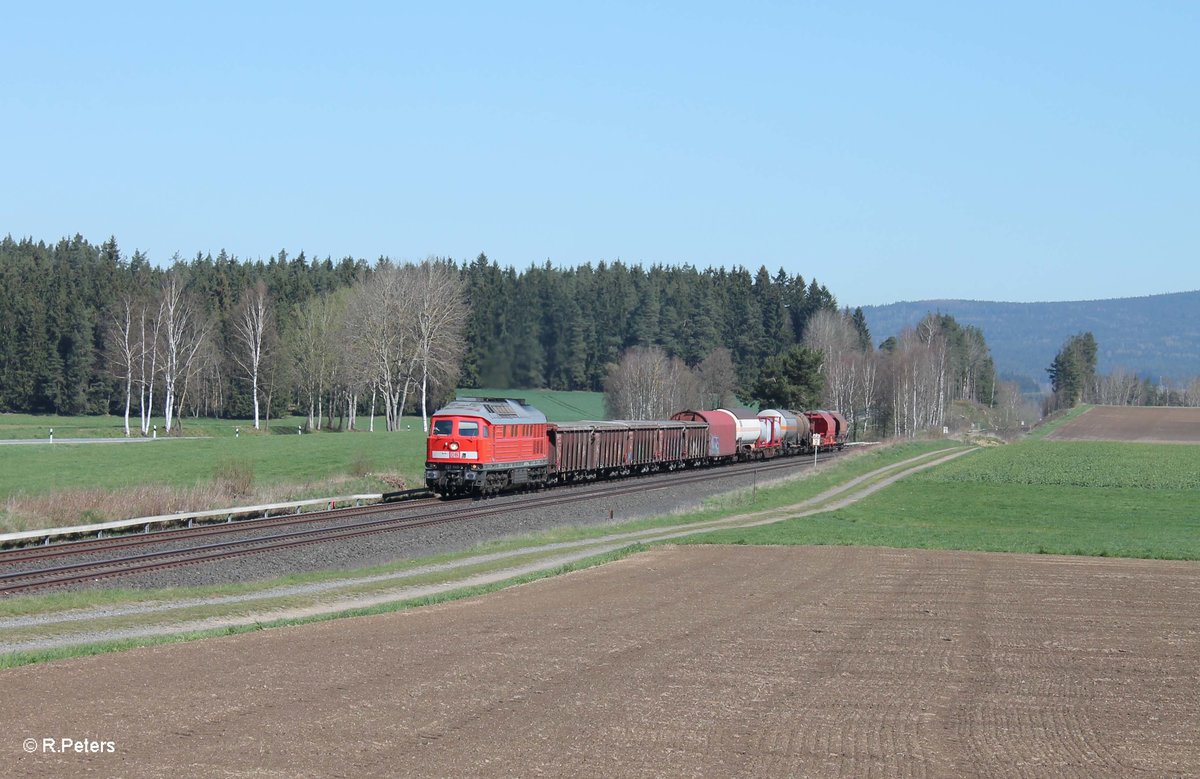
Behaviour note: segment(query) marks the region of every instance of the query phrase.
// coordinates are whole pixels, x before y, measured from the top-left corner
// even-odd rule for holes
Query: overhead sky
[[[624,262],[780,269],[818,279],[848,306],[930,298],[1030,301],[1108,298],[1200,289],[1200,4],[1075,2],[657,3],[55,3],[10,4],[0,54],[0,96],[5,184],[0,189],[0,233],[50,242],[78,233],[97,244],[114,235],[125,255],[139,248],[157,263],[223,249],[242,259],[266,259],[280,250],[314,256],[472,259],[481,252],[505,265]]]

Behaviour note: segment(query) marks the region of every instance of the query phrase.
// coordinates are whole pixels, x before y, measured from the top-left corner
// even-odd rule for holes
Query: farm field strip
[[[1170,447],[1158,444],[1098,442],[1054,442],[1035,442],[992,448],[983,457],[962,461],[923,478],[928,481],[957,483],[1128,488],[1147,490],[1200,490],[1200,447]]]
[[[1200,447],[1141,444],[1076,443],[1031,441],[987,450],[914,477],[893,488],[848,507],[805,520],[756,530],[721,531],[694,540],[707,543],[872,545],[898,547],[1198,560],[1200,555]]]
[[[1056,426],[1045,438],[1052,441],[1113,441],[1139,443],[1155,443],[1200,444],[1200,408],[1176,407],[1139,407],[1094,406]]]

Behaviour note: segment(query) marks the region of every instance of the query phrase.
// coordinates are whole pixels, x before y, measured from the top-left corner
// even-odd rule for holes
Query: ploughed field
[[[1062,441],[1121,441],[1147,443],[1200,443],[1200,408],[1094,406],[1079,416],[1064,423],[1047,436],[1047,440]]]
[[[659,548],[612,564],[436,607],[23,667],[4,672],[7,775],[328,775],[841,776],[892,775],[1075,776],[1186,775],[1200,772],[1200,677],[1200,567],[1196,563],[870,548],[704,546]],[[115,742],[112,754],[23,754],[16,739],[66,736]]]
[[[712,776],[1167,776],[1200,774],[1200,674],[1200,514],[1200,447],[1051,439],[981,450],[907,478],[850,506],[768,525],[709,533],[603,566],[434,607],[25,666],[2,672],[5,700],[0,727],[17,738],[72,737],[114,742],[114,753],[56,755],[10,749],[6,775],[229,775]],[[1142,409],[1119,409],[1119,419],[1142,417]],[[1109,412],[1095,407],[1073,422]]]

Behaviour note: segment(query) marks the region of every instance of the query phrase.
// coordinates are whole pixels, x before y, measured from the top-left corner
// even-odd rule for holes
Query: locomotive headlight
[[[456,442],[451,442],[449,445],[449,449],[453,451],[457,451],[459,448],[459,444]]]

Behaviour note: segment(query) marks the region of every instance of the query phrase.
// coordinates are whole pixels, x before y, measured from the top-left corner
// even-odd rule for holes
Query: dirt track
[[[1195,663],[1200,654],[1200,565],[1187,563],[877,549],[700,547],[656,550],[618,563],[473,599],[412,612],[319,624],[15,669],[0,673],[5,741],[0,749],[7,775],[254,776],[332,775],[787,776],[1067,776],[1200,774],[1200,688]],[[113,754],[24,754],[22,738],[112,739]]]
[[[1065,423],[1046,437],[1050,440],[1073,441],[1116,441],[1150,443],[1200,443],[1200,408],[1162,407],[1131,407],[1097,406],[1078,417]]]

